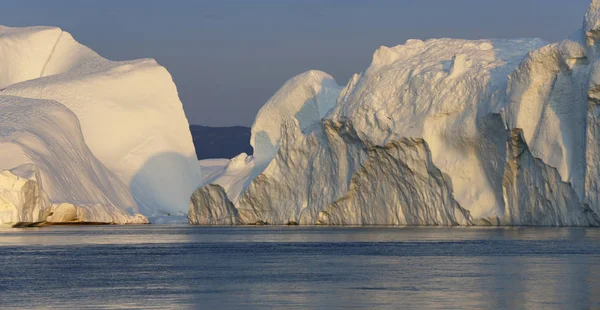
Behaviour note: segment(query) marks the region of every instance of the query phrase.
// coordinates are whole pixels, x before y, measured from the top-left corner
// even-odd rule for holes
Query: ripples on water
[[[291,227],[207,227],[146,225],[138,226],[53,227],[30,229],[0,228],[0,306],[20,308],[183,308],[206,309],[241,308],[358,308],[447,309],[451,308],[550,309],[600,309],[600,229],[563,228],[371,228]]]

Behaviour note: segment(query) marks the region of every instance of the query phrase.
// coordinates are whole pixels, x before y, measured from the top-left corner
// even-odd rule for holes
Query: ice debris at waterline
[[[56,222],[147,223],[146,217],[172,213],[187,212],[190,196],[202,179],[187,121],[173,81],[167,70],[151,59],[115,62],[107,60],[74,40],[70,34],[55,27],[38,27],[14,28],[0,26],[0,224],[43,221]]]
[[[254,156],[240,155],[211,177],[193,194],[190,204],[189,222],[199,224],[272,223],[379,225],[497,225],[600,226],[600,200],[600,0],[593,0],[585,19],[584,26],[567,40],[549,45],[538,39],[482,40],[435,39],[426,41],[410,40],[403,45],[378,48],[367,71],[354,75],[343,90],[326,72],[310,71],[288,81],[259,112],[252,129]]]

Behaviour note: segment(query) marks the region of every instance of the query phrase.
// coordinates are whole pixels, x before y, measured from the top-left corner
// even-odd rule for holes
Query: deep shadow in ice
[[[197,170],[192,171],[189,169],[195,165],[199,165],[195,156],[190,157],[186,157],[179,153],[165,152],[152,157],[144,163],[131,180],[130,187],[131,193],[139,207],[141,213],[145,215],[152,215],[156,209],[162,215],[180,215],[181,212],[187,213],[190,197],[192,193],[200,183],[200,175],[198,175]],[[176,174],[171,172],[180,170],[183,174]],[[160,188],[160,191],[154,191],[153,188]]]

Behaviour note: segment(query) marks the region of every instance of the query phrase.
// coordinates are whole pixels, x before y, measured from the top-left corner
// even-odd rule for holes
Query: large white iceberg
[[[386,225],[500,225],[600,226],[600,189],[598,105],[600,98],[600,65],[597,65],[600,27],[600,0],[593,0],[583,27],[568,40],[549,45],[538,39],[461,41],[457,39],[409,40],[402,46],[378,48],[368,69],[352,78],[336,99],[329,97],[323,117],[307,126],[286,109],[288,102],[304,102],[307,110],[316,99],[313,91],[285,98],[288,92],[279,92],[264,108],[281,111],[265,121],[263,111],[259,112],[252,131],[255,154],[267,154],[259,174],[242,169],[229,169],[207,181],[220,186],[206,185],[194,193],[206,199],[191,199],[190,210],[216,208],[236,217],[235,222],[248,224],[261,221],[272,223]],[[277,140],[262,139],[257,124],[270,124]],[[210,212],[189,213],[193,223],[211,223],[205,219],[194,218]],[[236,179],[236,172],[239,179],[244,179],[244,187],[232,187],[230,180]],[[295,78],[285,84],[303,82],[308,89],[314,85]],[[230,165],[238,166],[241,158],[235,158]],[[299,104],[295,111],[306,109]],[[260,140],[278,143],[255,143]]]
[[[151,59],[118,62],[106,60],[88,48],[75,41],[70,34],[55,27],[38,27],[16,28],[0,26],[0,95],[16,97],[23,102],[31,102],[25,99],[53,100],[75,115],[67,125],[60,121],[57,126],[68,126],[72,132],[81,130],[87,148],[103,167],[103,174],[109,174],[121,184],[118,188],[126,193],[116,193],[99,188],[105,200],[117,200],[116,206],[122,210],[137,206],[139,212],[149,217],[171,213],[187,213],[189,196],[200,183],[202,179],[187,121],[173,81],[166,69]],[[16,167],[10,163],[11,155],[0,151],[0,162],[4,170]],[[71,191],[79,191],[63,185],[61,195],[71,199]],[[102,183],[93,178],[83,191]],[[84,178],[78,172],[72,171],[70,178]],[[56,162],[51,165],[68,165],[66,156],[62,162]],[[31,161],[40,170],[39,162]],[[0,112],[6,114],[4,106]]]

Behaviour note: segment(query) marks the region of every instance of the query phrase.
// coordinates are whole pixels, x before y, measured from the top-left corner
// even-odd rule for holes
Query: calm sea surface
[[[196,227],[181,225],[146,225],[142,226],[91,226],[18,229],[0,228],[0,308],[181,308],[204,309],[244,308],[309,308],[470,309],[600,309],[600,229],[541,228],[368,228],[290,227]]]

